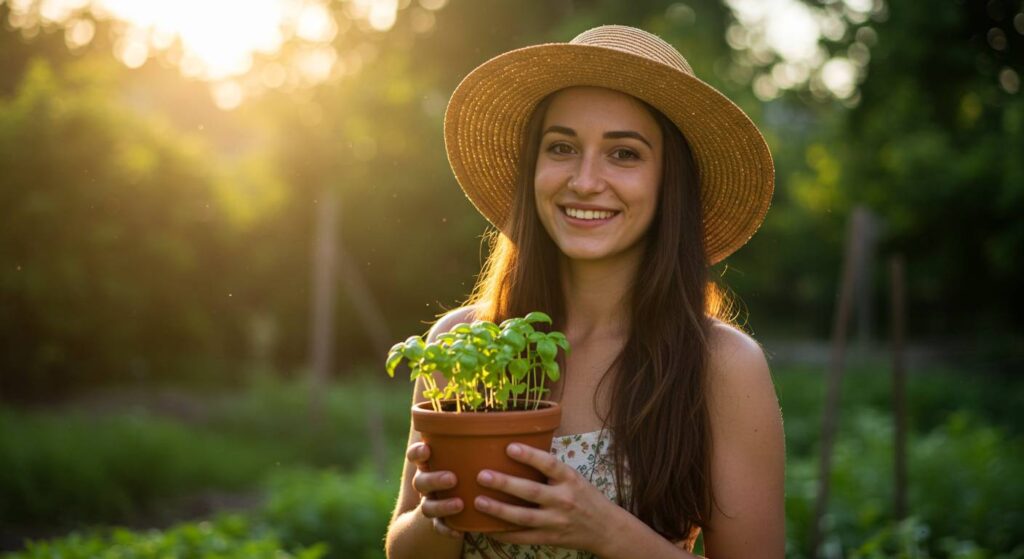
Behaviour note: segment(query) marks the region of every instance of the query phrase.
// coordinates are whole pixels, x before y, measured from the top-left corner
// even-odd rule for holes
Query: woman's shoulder
[[[720,320],[712,318],[708,344],[712,364],[724,365],[738,360],[747,362],[754,361],[765,361],[765,355],[761,345],[751,336],[736,326]]]
[[[750,397],[751,392],[764,392],[769,391],[774,399],[774,388],[765,354],[759,343],[752,337],[735,326],[714,319],[710,329],[709,344],[708,378],[713,402],[716,393],[730,398],[736,396]]]
[[[453,309],[440,316],[436,322],[432,325],[428,334],[428,339],[433,340],[438,335],[449,331],[459,324],[472,322],[475,318],[478,309],[477,305],[471,304]]]

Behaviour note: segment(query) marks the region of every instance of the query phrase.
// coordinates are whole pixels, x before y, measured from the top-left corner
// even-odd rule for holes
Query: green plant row
[[[80,531],[54,540],[30,542],[23,551],[6,555],[3,559],[160,559],[171,558],[262,559],[383,559],[383,538],[394,502],[394,483],[382,479],[366,468],[350,474],[305,468],[290,468],[273,473],[263,485],[266,496],[264,503],[257,509],[245,514],[222,514],[208,521],[182,523],[166,530],[132,531],[120,528],[97,528]]]
[[[430,401],[435,411],[442,411],[444,401],[454,401],[455,411],[509,410],[519,407],[536,409],[547,392],[545,381],[556,382],[560,376],[557,354],[559,348],[569,351],[569,343],[561,332],[542,332],[533,328],[535,323],[552,323],[552,319],[543,312],[532,312],[524,317],[507,319],[499,325],[486,321],[458,324],[448,332],[439,334],[433,342],[426,342],[422,336],[413,336],[391,348],[386,363],[386,371],[393,377],[397,368],[403,361],[408,363],[413,381],[420,380],[425,387],[423,396]],[[433,374],[441,373],[446,384],[440,387]]]
[[[325,557],[326,547],[322,544],[309,547],[299,546],[289,550],[271,531],[259,533],[248,518],[241,516],[222,516],[211,522],[185,523],[165,531],[135,532],[123,529],[85,534],[78,533],[59,539],[29,543],[24,551],[7,555],[7,559],[194,559],[318,559]]]
[[[379,380],[352,379],[321,393],[326,409],[320,429],[310,429],[309,388],[305,383],[266,379],[229,395],[189,394],[190,408],[203,410],[196,419],[169,418],[133,405],[125,409],[112,408],[99,412],[82,409],[20,410],[0,406],[0,525],[58,529],[77,526],[86,521],[106,524],[126,521],[143,514],[161,516],[176,497],[193,495],[206,490],[251,492],[272,472],[293,465],[330,466],[345,470],[357,468],[368,457],[367,439],[373,412],[379,415],[378,445],[392,464],[399,465],[408,428],[408,390]]]

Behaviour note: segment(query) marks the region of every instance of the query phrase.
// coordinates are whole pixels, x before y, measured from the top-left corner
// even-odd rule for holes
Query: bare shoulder
[[[737,328],[722,322],[715,321],[710,331],[708,373],[709,403],[713,413],[749,413],[760,407],[771,407],[778,411],[776,395],[768,364],[763,350],[756,340]],[[761,404],[761,406],[749,406],[752,404]]]
[[[783,557],[785,548],[784,495],[785,444],[781,412],[764,352],[755,340],[738,329],[717,321],[711,329],[708,375],[708,406],[711,436],[711,476],[715,507],[705,533],[705,551],[708,557]]]
[[[449,331],[459,324],[473,322],[477,308],[473,305],[467,305],[449,311],[439,318],[430,329],[427,337],[429,341],[434,340],[438,335]]]
[[[763,350],[758,342],[751,337],[734,326],[715,320],[710,330],[709,347],[709,370],[714,381],[733,382],[744,382],[742,378],[736,377],[745,377],[769,375],[768,364]]]

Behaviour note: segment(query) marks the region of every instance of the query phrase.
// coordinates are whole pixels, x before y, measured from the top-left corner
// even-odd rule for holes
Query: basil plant
[[[567,352],[570,348],[566,337],[560,331],[546,332],[536,330],[533,325],[537,323],[552,324],[552,319],[543,312],[532,312],[524,317],[505,320],[499,325],[486,321],[458,324],[451,331],[438,335],[435,341],[428,343],[420,336],[414,336],[390,348],[385,368],[392,378],[398,366],[405,360],[410,369],[412,382],[422,378],[425,388],[423,396],[431,402],[435,411],[452,408],[457,412],[470,411],[503,411],[513,409],[537,409],[543,397],[548,391],[545,386],[546,381],[556,382],[561,375],[556,357],[559,348]],[[436,380],[434,372],[440,372],[446,382],[442,388]]]

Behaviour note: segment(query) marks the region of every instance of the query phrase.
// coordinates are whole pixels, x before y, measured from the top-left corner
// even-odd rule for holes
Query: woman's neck
[[[572,260],[563,257],[561,264],[563,289],[566,307],[566,336],[587,339],[593,336],[625,336],[628,331],[630,296],[642,255],[642,250],[633,250],[610,259],[598,260]]]

